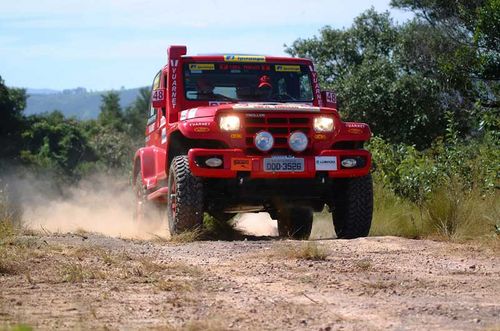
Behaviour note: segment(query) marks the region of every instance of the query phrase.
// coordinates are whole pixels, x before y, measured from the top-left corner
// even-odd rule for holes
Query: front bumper
[[[220,178],[234,178],[238,177],[261,178],[314,178],[320,176],[326,176],[331,178],[354,177],[360,177],[368,174],[371,167],[371,154],[365,150],[323,150],[317,155],[313,155],[295,156],[304,159],[304,171],[296,172],[273,172],[265,171],[263,166],[265,157],[270,159],[271,155],[247,156],[242,149],[203,149],[195,148],[188,151],[190,169],[193,175],[197,177]],[[317,161],[326,158],[336,157],[336,169],[322,170],[318,170]],[[353,168],[346,168],[341,165],[341,161],[345,158],[356,158],[364,160],[361,167]],[[223,159],[223,165],[217,168],[210,168],[200,161],[210,157],[218,157]],[[321,169],[325,169],[324,165]]]

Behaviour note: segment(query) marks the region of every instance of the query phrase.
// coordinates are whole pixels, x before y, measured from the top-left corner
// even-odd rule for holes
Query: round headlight
[[[261,151],[266,152],[270,150],[273,147],[274,143],[274,139],[272,135],[268,132],[266,131],[262,131],[257,133],[254,139],[255,146]]]
[[[308,139],[306,135],[303,132],[299,131],[295,131],[289,136],[288,141],[289,145],[292,150],[296,152],[300,152],[304,151],[307,147],[308,143]]]

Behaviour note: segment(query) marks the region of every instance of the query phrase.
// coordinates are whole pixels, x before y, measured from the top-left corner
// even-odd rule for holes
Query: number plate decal
[[[263,162],[264,170],[266,172],[304,172],[304,158],[280,158],[274,157],[272,158],[265,158]]]

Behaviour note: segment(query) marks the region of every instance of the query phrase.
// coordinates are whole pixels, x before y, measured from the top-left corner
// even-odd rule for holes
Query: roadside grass
[[[397,196],[390,190],[375,181],[374,186],[374,207],[372,224],[370,232],[370,236],[398,236],[407,238],[416,239],[423,237],[428,231],[427,226],[423,221],[421,213],[418,207],[414,204]]]
[[[500,196],[499,192],[486,193],[475,190],[468,191],[458,182],[451,181],[448,184],[429,194],[428,198],[420,204],[398,197],[390,190],[377,183],[374,186],[374,210],[372,226],[369,236],[397,236],[414,239],[426,238],[456,241],[473,241],[487,242],[491,245],[497,246],[500,239]]]
[[[185,231],[179,234],[176,234],[172,235],[170,239],[165,242],[168,242],[176,243],[180,244],[194,242],[201,239],[203,235],[203,231],[204,232],[202,228],[197,227],[197,228],[191,230]],[[160,239],[159,237],[155,240],[158,242],[162,242],[166,240]]]
[[[500,223],[500,194],[496,192],[491,194],[483,194],[477,191],[465,192],[455,185],[458,184],[451,184],[450,186],[444,187],[433,193],[431,197],[424,207],[426,212],[424,217],[426,222],[434,229],[434,234],[446,239],[457,240],[468,240],[487,236],[494,237],[499,237],[496,228]]]
[[[181,326],[176,326],[168,325],[156,327],[152,327],[151,330],[172,331],[221,331],[229,329],[223,326],[226,324],[227,318],[223,317],[216,318],[212,317],[209,319],[192,320],[187,322]]]
[[[4,327],[0,327],[0,330],[11,331],[30,331],[35,330],[30,325],[24,324],[16,324],[11,326],[3,328]]]
[[[106,279],[106,275],[103,271],[94,269],[96,268],[91,268],[78,262],[71,262],[67,263],[63,263],[60,267],[60,273],[62,282],[75,283],[80,283],[86,280],[91,279]]]
[[[316,261],[322,261],[326,260],[329,254],[326,248],[316,242],[309,242],[305,243],[301,243],[298,245],[292,245],[288,243],[283,244],[281,243],[274,246],[271,251],[266,253],[267,254],[272,257],[291,259],[303,260]]]
[[[231,221],[222,221],[218,220],[205,212],[203,222],[203,227],[202,238],[205,240],[241,240],[244,236],[242,232],[236,229]]]
[[[219,221],[205,212],[203,220],[203,226],[199,227],[173,235],[168,240],[160,236],[156,236],[154,240],[159,243],[169,242],[182,244],[202,240],[224,240],[228,241],[235,240],[240,240],[244,238],[244,234],[240,231],[236,229],[232,222],[228,221]]]

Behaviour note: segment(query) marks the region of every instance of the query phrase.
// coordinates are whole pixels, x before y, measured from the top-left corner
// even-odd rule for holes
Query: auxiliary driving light
[[[346,158],[341,161],[341,165],[346,168],[352,168],[356,166],[357,164],[357,163],[356,159],[350,158]]]
[[[223,164],[223,160],[219,158],[215,157],[213,157],[205,160],[205,164],[210,167],[216,168],[221,166]]]
[[[304,151],[307,147],[308,143],[308,139],[307,137],[303,132],[299,131],[295,131],[290,135],[288,139],[288,143],[291,149],[296,152],[300,152]]]
[[[265,131],[261,131],[256,134],[256,135],[254,139],[255,146],[261,151],[266,152],[270,150],[273,147],[274,143],[274,139],[272,135],[269,132]]]

